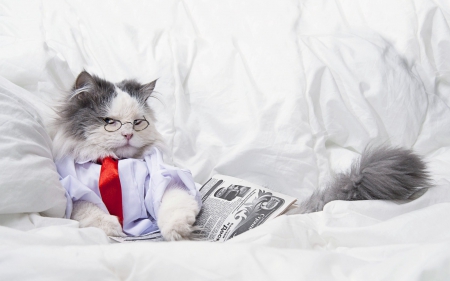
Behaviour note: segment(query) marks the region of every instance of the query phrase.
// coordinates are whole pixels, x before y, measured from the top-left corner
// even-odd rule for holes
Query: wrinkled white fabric
[[[46,216],[63,217],[66,203],[66,199],[64,195],[64,190],[58,180],[58,175],[52,158],[52,142],[42,123],[40,116],[33,107],[22,94],[31,94],[16,86],[0,76],[0,214],[11,214],[35,212],[39,212]]]
[[[144,83],[157,79],[155,98],[148,99],[158,120],[157,125],[171,151],[168,158],[175,166],[190,169],[196,182],[203,183],[214,173],[238,177],[302,199],[326,184],[331,175],[347,168],[368,143],[397,145],[411,148],[425,157],[433,180],[437,186],[415,201],[409,203],[377,201],[329,203],[323,212],[278,218],[224,244],[195,242],[121,245],[109,245],[99,229],[79,229],[74,221],[42,218],[34,214],[6,215],[0,218],[0,279],[35,279],[39,278],[113,280],[119,279],[192,280],[228,279],[237,280],[450,280],[450,225],[448,221],[450,190],[450,5],[447,0],[375,1],[312,0],[286,1],[252,0],[195,1],[191,0],[143,1],[27,1],[26,6],[20,1],[11,0],[0,3],[0,76],[25,89],[47,123],[52,114],[46,103],[55,100],[67,91],[82,68],[114,82],[133,77]]]
[[[162,153],[156,148],[152,148],[146,156],[142,159],[123,159],[118,161],[118,169],[121,186],[122,198],[123,220],[123,230],[127,235],[137,236],[156,231],[158,228],[156,221],[158,217],[158,213],[164,192],[172,186],[176,185],[181,188],[185,188],[188,193],[195,198],[201,207],[201,202],[200,195],[189,170],[181,169],[165,164],[162,158]],[[68,199],[65,217],[70,219],[72,211],[72,202],[81,201],[87,201],[95,204],[105,212],[109,213],[107,208],[102,200],[101,194],[99,188],[99,181],[101,168],[100,164],[89,162],[80,163],[76,162],[70,157],[66,157],[56,163],[61,182],[66,191]]]

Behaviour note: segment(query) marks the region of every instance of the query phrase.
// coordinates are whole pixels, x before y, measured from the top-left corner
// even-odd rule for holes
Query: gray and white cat
[[[147,102],[153,91],[156,81],[143,85],[133,80],[127,80],[114,84],[83,71],[78,77],[70,95],[66,99],[58,112],[60,119],[56,122],[57,130],[54,140],[54,152],[57,159],[69,155],[77,161],[94,161],[110,156],[116,158],[141,158],[153,146],[157,146],[163,144],[162,137],[154,126],[154,115]],[[289,212],[291,214],[314,212],[322,210],[325,204],[334,200],[403,200],[412,198],[417,194],[431,186],[424,161],[410,150],[401,148],[380,147],[372,149],[367,148],[359,160],[355,161],[349,171],[335,176],[328,186],[313,193],[311,197],[302,203],[300,207]],[[194,228],[193,224],[200,209],[195,201],[184,189],[175,188],[166,190],[159,213],[158,225],[165,240],[178,240],[188,238]],[[107,214],[92,203],[81,201],[74,204],[72,218],[79,221],[82,227],[92,226],[101,228],[110,236],[122,235],[122,229],[116,217]],[[104,131],[105,119],[98,119],[99,116],[115,118],[121,120],[136,120],[144,116],[150,121],[147,130],[133,131],[131,126],[125,126],[113,133]]]
[[[112,157],[117,159],[130,158],[142,159],[144,155],[152,146],[159,146],[163,144],[162,137],[154,126],[154,113],[147,103],[147,99],[152,95],[156,81],[143,85],[133,80],[125,80],[117,84],[106,81],[83,71],[78,76],[71,92],[65,99],[57,111],[59,118],[55,121],[56,131],[54,139],[54,153],[56,161],[68,155],[77,162],[90,161]],[[193,224],[199,211],[199,207],[195,199],[182,188],[175,188],[168,187],[163,196],[157,223],[165,240],[180,240],[189,238],[194,228]],[[86,201],[74,202],[71,218],[80,222],[80,227],[87,227],[91,226],[101,228],[107,234],[113,236],[123,236],[122,228],[117,218],[106,213],[94,204]],[[137,131],[133,130],[133,126],[122,126],[119,130],[112,132],[105,131],[104,127],[109,118],[129,121],[142,119],[144,115],[149,124],[145,130]]]

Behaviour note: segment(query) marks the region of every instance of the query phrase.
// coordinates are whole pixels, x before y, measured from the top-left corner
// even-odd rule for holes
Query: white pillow
[[[45,216],[60,217],[64,216],[66,205],[65,191],[59,181],[59,177],[51,154],[51,140],[43,126],[39,115],[32,105],[26,101],[28,97],[32,98],[32,94],[13,84],[0,76],[0,214],[6,214],[38,212]]]

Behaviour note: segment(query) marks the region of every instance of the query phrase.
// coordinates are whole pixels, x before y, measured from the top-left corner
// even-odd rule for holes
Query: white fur
[[[200,210],[196,200],[183,189],[178,187],[171,187],[165,193],[160,208],[157,222],[160,229],[161,233],[165,240],[170,241],[185,240],[189,238],[194,229],[193,224],[195,223],[196,217]]]
[[[116,87],[117,96],[112,101],[108,109],[108,116],[100,116],[119,120],[123,123],[145,118],[149,121],[149,126],[143,131],[134,131],[129,123],[122,126],[117,132],[106,132],[103,125],[86,128],[85,141],[76,140],[63,124],[58,128],[54,138],[54,155],[57,160],[65,156],[71,156],[76,161],[93,161],[110,156],[117,158],[143,158],[144,154],[153,146],[163,147],[162,137],[154,126],[154,119],[152,111],[142,105],[127,93]],[[181,187],[173,186],[166,191],[162,201],[157,222],[163,236],[168,241],[187,239],[194,229],[193,225],[199,210],[196,200]],[[95,205],[88,202],[81,201],[74,203],[72,218],[80,222],[80,227],[87,227],[91,226],[101,228],[107,234],[113,236],[124,236],[117,218],[105,213]],[[72,94],[75,96],[85,90],[81,89]],[[134,134],[129,140],[124,136],[128,134]]]
[[[122,226],[121,226],[117,217],[107,214],[93,203],[84,201],[78,201],[74,203],[71,218],[78,221],[81,227],[96,227],[102,229],[107,235],[112,236],[126,236],[122,231]]]
[[[71,155],[76,161],[84,161],[95,160],[107,157],[122,158],[142,158],[151,145],[161,146],[162,142],[162,137],[156,129],[154,123],[154,119],[152,113],[139,104],[137,100],[125,92],[116,87],[117,96],[113,100],[108,111],[108,117],[119,120],[123,123],[146,118],[150,125],[144,130],[140,131],[134,131],[131,124],[128,123],[122,126],[118,131],[112,132],[107,132],[102,125],[95,128],[89,128],[85,141],[80,142],[76,140],[62,127],[56,132],[54,140],[54,151],[55,159],[59,159],[67,155]],[[123,136],[127,134],[133,134],[133,136],[129,141]]]
[[[191,196],[183,188],[175,186],[176,187],[169,187],[165,193],[160,208],[157,223],[163,237],[167,241],[189,240],[191,234],[195,229],[193,225],[200,210],[196,200]],[[96,227],[101,229],[109,236],[127,236],[122,231],[122,227],[119,222],[117,217],[107,214],[93,203],[85,201],[74,201],[71,219],[77,220],[82,228],[87,227]]]
[[[109,112],[109,117],[115,119],[119,119],[123,121],[131,121],[135,119],[140,119],[146,113],[142,109],[137,100],[133,98],[127,93],[123,91],[116,87],[115,89],[117,96],[113,100],[110,107]]]

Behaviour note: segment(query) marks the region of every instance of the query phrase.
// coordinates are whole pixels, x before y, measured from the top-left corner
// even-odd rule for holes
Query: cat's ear
[[[84,71],[82,71],[78,76],[76,80],[75,87],[75,89],[88,88],[93,88],[95,84],[95,80],[94,79],[88,72]]]
[[[149,83],[141,85],[140,90],[140,92],[142,96],[145,101],[151,96],[156,85],[156,83],[158,79],[155,80]]]
[[[86,71],[82,71],[78,76],[75,83],[73,90],[72,97],[82,98],[85,92],[86,93],[90,93],[94,92],[95,84],[96,86],[95,81],[93,77],[87,72]]]

